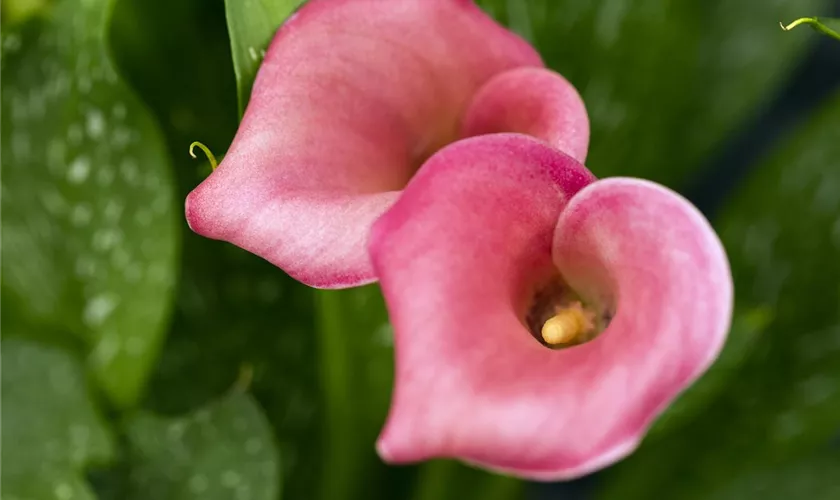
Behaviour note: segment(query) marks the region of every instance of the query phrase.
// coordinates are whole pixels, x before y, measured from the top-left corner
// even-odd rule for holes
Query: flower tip
[[[446,456],[456,458],[454,454],[447,454],[447,450],[440,447],[440,442],[430,433],[430,429],[420,422],[413,419],[404,412],[409,409],[399,404],[397,407],[393,407],[375,443],[376,452],[383,462],[394,465],[416,463],[435,458]]]
[[[407,457],[404,446],[401,452],[399,445],[395,441],[393,433],[389,431],[390,426],[386,425],[377,440],[375,446],[378,455],[385,463],[392,464],[396,464],[410,462],[421,459],[413,457]]]
[[[208,218],[203,215],[202,203],[199,194],[199,189],[197,188],[188,194],[185,200],[185,218],[189,228],[194,232],[203,236],[209,237],[210,232],[205,221]]]
[[[385,439],[381,435],[377,440],[375,445],[376,451],[378,455],[384,462],[389,463],[393,462],[393,459],[391,451]]]

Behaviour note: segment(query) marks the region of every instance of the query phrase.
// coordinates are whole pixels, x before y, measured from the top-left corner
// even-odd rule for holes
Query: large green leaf
[[[37,15],[46,5],[48,0],[5,0],[0,7],[0,17],[3,25],[12,24],[25,21],[31,17]]]
[[[2,284],[3,300],[30,322],[73,333],[90,348],[89,366],[108,395],[119,405],[129,405],[137,399],[156,356],[168,316],[174,281],[178,235],[174,217],[170,166],[156,124],[118,76],[110,60],[104,37],[112,4],[111,0],[61,1],[47,17],[3,33],[2,116],[3,179],[2,192]]]
[[[668,0],[479,0],[480,4],[524,34],[531,37],[549,65],[562,73],[580,90],[589,111],[592,134],[588,165],[597,176],[628,175],[647,178],[673,186],[684,182],[737,126],[741,125],[759,105],[767,101],[811,38],[801,33],[786,34],[779,29],[778,21],[794,18],[804,12],[822,12],[830,2],[824,0],[734,1],[726,0],[696,0],[675,2]]]
[[[7,338],[3,342],[2,387],[3,400],[2,411],[2,470],[3,498],[7,500],[39,500],[94,499],[93,495],[83,475],[87,467],[103,464],[111,460],[114,454],[113,438],[95,408],[88,390],[82,366],[66,352],[30,341]]]
[[[190,236],[193,260],[186,266],[173,331],[152,382],[148,404],[162,412],[170,413],[187,411],[220,393],[235,380],[241,367],[246,364],[254,369],[253,393],[263,406],[275,432],[283,459],[283,484],[289,498],[311,498],[323,465],[319,429],[323,416],[318,367],[318,339],[314,324],[312,291],[298,284],[266,262],[229,245],[206,241],[197,236]]]
[[[274,266],[231,245],[185,233],[181,281],[172,327],[148,392],[147,405],[161,414],[180,414],[200,407],[225,391],[235,381],[242,365],[251,365],[254,373],[252,390],[273,427],[282,458],[283,493],[286,498],[312,498],[320,485],[323,413],[317,333],[315,329],[315,298],[312,290],[297,283]],[[187,153],[190,142],[199,139],[220,154],[229,143],[237,127],[236,84],[231,67],[230,43],[225,32],[224,4],[195,0],[121,1],[116,8],[113,33],[116,58],[129,80],[157,114],[163,126],[176,166],[179,196],[182,200],[210,171],[208,164],[191,159]],[[142,26],[157,26],[155,31],[143,30]]]
[[[222,400],[183,417],[167,418],[149,414],[137,415],[127,424],[132,458],[131,484],[132,498],[163,500],[226,500],[230,499],[275,500],[279,498],[280,463],[269,424],[255,400],[236,387],[233,392]]]
[[[257,71],[261,63],[267,47],[278,28],[286,19],[304,0],[225,0],[226,16],[231,45],[234,68],[237,81],[240,116],[244,112]]]
[[[840,416],[840,258],[840,160],[840,94],[830,102],[791,140],[760,166],[743,191],[729,205],[718,226],[732,263],[738,304],[772,311],[772,320],[765,326],[755,350],[713,404],[678,434],[646,446],[618,467],[602,498],[645,499],[654,496],[707,499],[717,486],[755,472],[770,465],[792,459],[823,444],[836,433]]]

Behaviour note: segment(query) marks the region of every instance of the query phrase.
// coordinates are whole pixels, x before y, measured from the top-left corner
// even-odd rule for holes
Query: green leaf
[[[285,21],[304,0],[225,0],[226,13],[235,73],[237,82],[240,116],[244,113],[255,77],[270,42],[279,26]]]
[[[44,467],[34,474],[17,476],[9,480],[3,479],[4,491],[4,499],[9,500],[63,500],[67,499],[78,500],[96,500],[97,497],[85,480],[75,473],[70,473],[63,470],[57,470]]]
[[[222,400],[183,417],[172,418],[143,414],[135,417],[126,425],[133,463],[131,475],[132,498],[163,500],[222,500],[245,498],[256,500],[275,500],[279,499],[280,463],[269,424],[254,399],[236,387],[233,392]]]
[[[87,468],[109,462],[114,456],[113,438],[97,411],[88,390],[82,366],[66,352],[30,341],[7,338],[3,340],[2,389],[3,398],[2,413],[3,431],[2,436],[3,464],[2,471],[3,497],[7,500],[63,500],[72,498],[87,499],[94,498],[83,476]]]
[[[810,17],[812,18],[801,18],[792,22],[786,26],[780,23],[782,27],[785,31],[789,31],[799,25],[804,24],[810,25],[815,31],[836,39],[840,41],[840,19],[824,18]]]
[[[840,150],[840,94],[830,101],[790,140],[758,167],[742,192],[735,197],[717,226],[731,261],[736,287],[736,301],[742,307],[772,310],[772,316],[752,353],[711,406],[670,438],[645,444],[635,455],[617,467],[602,498],[643,499],[661,496],[666,498],[705,499],[720,485],[813,451],[835,435],[840,417],[840,263],[840,199],[840,169],[836,168]],[[649,474],[660,464],[669,464],[668,474]]]
[[[5,0],[0,7],[0,11],[2,11],[2,22],[4,27],[8,24],[13,24],[23,22],[36,15],[45,8],[48,0]]]
[[[284,495],[291,498],[310,498],[322,471],[321,445],[318,432],[322,417],[317,344],[318,340],[314,325],[312,291],[292,280],[272,265],[233,246],[190,236],[192,260],[186,266],[173,330],[151,384],[147,404],[161,412],[172,413],[188,411],[220,393],[235,380],[242,365],[254,367],[253,391],[274,428],[283,460],[282,466]]]
[[[820,500],[834,500],[840,497],[840,483],[837,479],[837,472],[840,468],[840,455],[836,452],[822,452],[808,458],[769,468],[738,479],[718,489],[711,498],[718,500],[743,500],[749,498],[760,498],[764,500],[786,500],[797,499]]]
[[[16,304],[17,313],[31,323],[71,332],[90,348],[89,367],[107,394],[118,406],[135,403],[157,354],[171,303],[178,241],[170,167],[156,124],[115,72],[104,38],[112,1],[94,0],[80,3],[67,0],[59,3],[47,18],[3,33],[2,116],[3,181],[2,190],[2,246],[3,300]]]
[[[580,91],[588,109],[591,125],[590,153],[586,163],[597,176],[632,175],[675,186],[686,182],[734,130],[748,120],[757,109],[772,97],[806,47],[807,37],[782,37],[777,23],[804,11],[827,10],[828,0],[783,0],[771,2],[736,2],[721,0],[675,2],[668,0],[596,0],[583,2],[576,0],[478,0],[481,5],[525,35],[530,35],[548,64],[569,79]]]
[[[271,264],[229,244],[207,239],[186,231],[180,285],[172,326],[144,402],[146,406],[161,414],[186,413],[223,393],[235,380],[243,363],[254,367],[253,392],[273,426],[281,456],[283,493],[286,498],[312,498],[321,481],[321,429],[323,418],[313,291],[295,282]],[[211,172],[208,164],[187,155],[189,144],[199,139],[216,153],[223,153],[237,127],[236,86],[233,73],[219,70],[230,67],[230,43],[225,33],[224,5],[197,0],[148,0],[117,3],[112,33],[117,61],[134,88],[149,102],[161,122],[176,169],[180,200]],[[155,31],[143,30],[142,26],[157,26]]]

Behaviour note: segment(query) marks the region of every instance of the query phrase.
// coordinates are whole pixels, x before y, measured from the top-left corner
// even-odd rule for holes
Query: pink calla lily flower
[[[689,202],[664,187],[642,180],[623,178],[597,180],[576,160],[522,134],[495,134],[461,140],[433,155],[407,186],[399,200],[374,225],[369,249],[395,328],[396,376],[391,411],[376,448],[387,462],[400,463],[450,456],[494,470],[540,480],[570,479],[609,465],[633,451],[656,416],[711,365],[723,346],[731,317],[733,289],[726,253],[710,225]]]
[[[229,241],[272,262],[298,280],[319,288],[342,288],[376,281],[365,245],[372,223],[392,205],[421,163],[441,147],[463,137],[491,132],[518,132],[530,134],[583,161],[589,136],[587,114],[575,89],[560,76],[544,68],[538,53],[520,38],[497,24],[469,0],[311,0],[278,31],[260,68],[243,121],[221,165],[187,197],[186,218],[193,231],[211,238]]]

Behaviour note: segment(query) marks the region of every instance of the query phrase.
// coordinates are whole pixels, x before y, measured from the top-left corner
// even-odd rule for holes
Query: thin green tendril
[[[189,149],[189,153],[192,158],[197,158],[194,152],[194,148],[197,146],[204,152],[208,159],[211,165],[212,170],[216,169],[218,165],[217,161],[215,157],[209,149],[209,148],[200,142],[196,141],[191,144]]]
[[[808,24],[816,31],[836,39],[840,41],[840,34],[819,21],[817,17],[804,17],[796,20],[787,25],[780,22],[781,28],[786,31],[789,31],[802,24]]]

